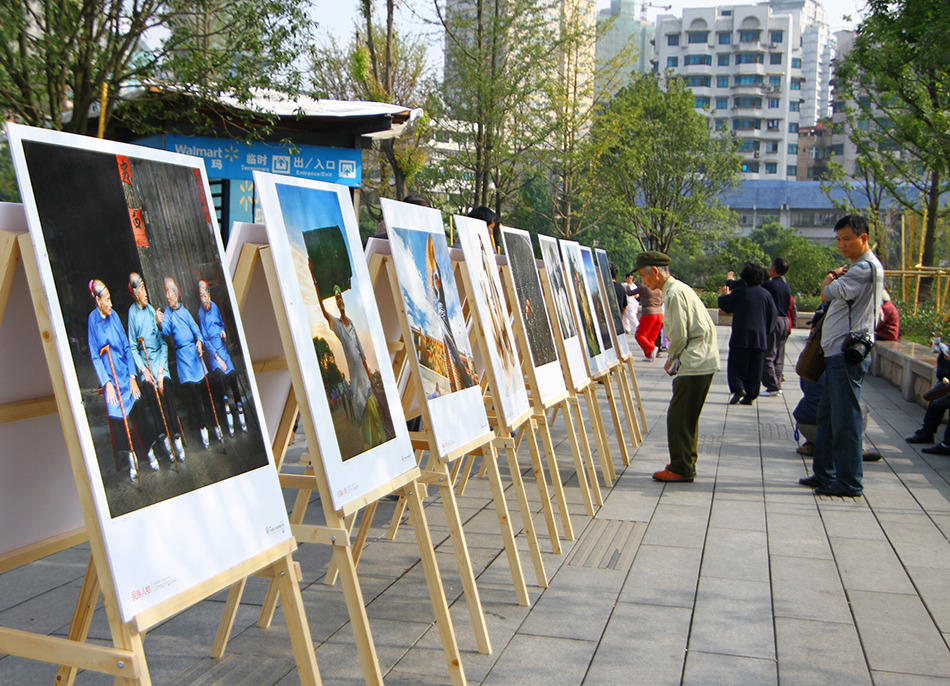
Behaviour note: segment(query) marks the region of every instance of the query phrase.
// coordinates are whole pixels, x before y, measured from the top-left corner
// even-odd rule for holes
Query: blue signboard
[[[335,183],[359,188],[361,180],[361,151],[354,149],[300,145],[295,146],[293,153],[285,144],[258,142],[251,143],[225,139],[171,135],[160,135],[137,140],[136,144],[204,158],[208,178],[251,180],[253,171],[262,171]]]

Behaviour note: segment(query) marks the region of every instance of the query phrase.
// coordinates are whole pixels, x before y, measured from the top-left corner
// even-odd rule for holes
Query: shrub
[[[926,303],[918,305],[916,314],[913,313],[913,304],[895,301],[896,306],[900,314],[900,331],[903,338],[929,346],[931,338],[938,336],[945,341],[950,341],[950,322],[941,321],[945,313],[937,310],[933,303]]]

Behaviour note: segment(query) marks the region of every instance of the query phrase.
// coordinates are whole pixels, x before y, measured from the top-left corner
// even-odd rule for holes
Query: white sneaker
[[[204,426],[200,430],[202,443],[206,451],[210,447],[208,430]]]
[[[238,416],[241,427],[243,432],[247,433],[248,431],[243,410],[243,407],[241,403],[237,403],[238,411]]]
[[[215,433],[217,438],[220,443],[223,443],[223,434],[221,429],[220,426],[216,426],[215,429]]]
[[[129,475],[132,482],[137,482],[138,474],[136,464],[136,458],[134,453],[130,452],[128,457],[129,461],[130,471]]]
[[[764,397],[773,397],[780,396],[784,393],[781,389],[777,389],[773,391],[766,390],[761,392],[760,395]]]
[[[653,361],[657,358],[660,351],[658,346],[655,346],[651,354],[651,361]]]
[[[180,462],[184,462],[185,458],[185,453],[181,437],[180,436],[175,438],[174,442],[176,451]]]
[[[159,465],[154,453],[154,448],[149,449],[148,455],[149,463],[150,468],[154,471],[156,471],[159,469]]]
[[[168,455],[172,462],[174,462],[174,455],[171,441],[168,436],[164,436],[163,441],[165,449]]]
[[[234,422],[232,414],[229,407],[225,404],[225,412],[229,433],[232,438],[234,434]]]

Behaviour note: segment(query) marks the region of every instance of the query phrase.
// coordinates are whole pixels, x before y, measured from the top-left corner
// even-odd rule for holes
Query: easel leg
[[[139,678],[116,677],[114,682],[115,686],[152,686],[146,663],[143,642],[143,635],[139,633],[133,633],[128,626],[122,623],[118,617],[109,612],[107,606],[107,612],[114,645],[119,648],[130,651],[141,657],[142,669]]]
[[[339,571],[349,616],[357,645],[364,677],[366,684],[382,684],[383,680],[372,636],[361,590],[356,573],[356,567],[348,540],[335,542],[333,548],[333,558]]]
[[[536,477],[539,495],[542,499],[542,506],[551,539],[552,551],[556,554],[561,554],[561,548],[558,532],[545,477],[541,455],[537,439],[535,423],[533,419],[529,419],[525,425],[525,431],[528,441],[529,452]],[[549,475],[556,498],[560,490],[558,504],[563,520],[566,516],[566,528],[571,529],[570,520],[556,462],[552,467],[549,459]]]
[[[405,497],[401,496],[397,500],[393,515],[391,519],[390,525],[384,537],[389,540],[394,540],[407,505]]]
[[[617,367],[618,375],[618,387],[620,394],[628,429],[635,447],[642,443],[643,439],[634,408],[627,367],[622,364]]]
[[[303,602],[291,554],[274,563],[275,580],[283,603],[284,613],[298,670],[298,675],[302,686],[316,686],[322,683],[319,673],[308,623],[303,610]],[[375,659],[375,650],[370,638],[369,645],[379,678],[378,684],[383,682]],[[364,672],[367,683],[375,683],[370,680],[371,674],[367,672],[364,660]],[[361,658],[365,654],[361,646]]]
[[[625,466],[629,465],[630,461],[623,429],[621,417],[618,408],[611,380],[614,373],[618,367],[615,367],[610,373],[603,376],[603,383],[607,397],[609,407],[623,464]]]
[[[328,586],[335,585],[339,571],[334,558],[329,563],[327,572],[324,579],[324,584]],[[350,535],[356,517],[356,512],[347,515],[344,519],[344,527]],[[359,549],[353,547],[354,566],[355,565],[360,553]]]
[[[73,617],[67,637],[70,641],[84,642],[88,635],[100,590],[97,573],[92,557],[90,559],[76,605]],[[58,685],[72,686],[76,678],[77,668],[72,666],[60,665],[54,683]]]
[[[517,599],[519,605],[528,606],[529,601],[523,573],[506,502],[503,485],[497,463],[497,452],[493,443],[489,442],[482,448],[483,463],[486,469],[500,526],[507,558],[511,571]]]
[[[416,537],[439,632],[452,684],[461,686],[467,683],[445,593],[435,555],[422,501],[417,484],[413,483],[403,489],[408,502],[410,517]]]
[[[538,418],[540,432],[552,477],[553,485],[557,497],[562,506],[561,516],[565,539],[571,541],[575,540],[575,536],[566,499],[566,496],[557,463],[557,458],[546,415],[543,411]],[[582,468],[579,464],[576,442],[576,437],[574,442],[571,446],[572,452],[575,457],[575,467],[580,466],[578,481],[586,505],[590,504],[590,495]],[[588,514],[593,515],[593,509],[590,505]]]
[[[581,454],[576,431],[569,407],[570,399],[568,398],[561,402],[562,414],[568,441],[574,462],[575,473],[584,503],[586,514],[591,517],[595,514],[594,506],[591,494],[591,484],[586,476],[584,460]],[[553,443],[549,430],[549,425],[546,420],[544,425],[545,435],[545,441],[550,444],[553,452]],[[599,489],[595,478],[592,484],[599,498]]]
[[[637,407],[638,407],[640,418],[642,425],[642,430],[643,436],[647,434],[649,430],[647,424],[645,413],[634,369],[633,359],[631,358],[627,360],[627,362],[632,386],[635,394]]]
[[[595,504],[599,507],[603,507],[603,498],[596,472],[595,462],[581,411],[579,399],[574,396],[567,400],[567,405],[564,412],[566,425],[570,425],[569,431],[579,428],[576,432],[583,452],[582,457],[588,473],[588,480],[592,489]]]
[[[453,482],[458,478],[458,473],[456,469],[456,464],[460,469],[461,479],[460,479],[455,493],[459,496],[463,495],[471,475],[471,472],[474,466],[475,455],[471,453],[456,461],[451,474]]]
[[[211,657],[218,659],[223,657],[236,616],[242,595],[246,585],[246,577],[231,586],[219,626],[212,646]],[[275,598],[273,607],[276,608],[276,588],[272,583],[268,589],[269,593],[272,586],[275,590]],[[269,612],[268,625],[273,614],[273,609]]]
[[[590,420],[595,433],[595,437],[600,458],[603,478],[605,487],[611,488],[616,477],[613,466],[607,446],[607,440],[601,410],[595,394],[594,386],[592,382],[584,392]]]
[[[454,551],[479,652],[483,654],[490,654],[492,650],[484,614],[466,541],[457,502],[447,466],[443,462],[433,465],[433,470],[443,475],[438,484]]]
[[[536,574],[536,579],[539,586],[545,589],[548,585],[542,557],[535,529],[529,502],[528,501],[516,454],[513,450],[507,448],[507,444],[502,442],[507,457],[512,485],[518,501],[529,549]]]

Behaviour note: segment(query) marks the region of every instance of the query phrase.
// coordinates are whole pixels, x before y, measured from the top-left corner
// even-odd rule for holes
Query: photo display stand
[[[144,639],[147,629],[195,605],[223,589],[256,574],[274,579],[283,605],[301,684],[321,683],[292,555],[297,546],[292,537],[125,620],[121,615],[116,584],[92,490],[95,477],[88,472],[82,440],[67,388],[69,382],[56,347],[56,329],[50,320],[45,291],[31,237],[25,230],[8,230],[10,216],[22,215],[22,206],[0,206],[0,321],[23,337],[38,329],[44,361],[19,359],[20,376],[47,384],[53,391],[53,397],[30,398],[30,389],[17,388],[11,376],[4,375],[4,401],[0,408],[4,438],[26,431],[31,437],[30,444],[4,443],[4,466],[27,460],[33,466],[14,478],[3,478],[3,489],[18,487],[23,495],[37,490],[30,480],[41,479],[45,495],[32,500],[37,512],[22,509],[16,519],[3,517],[3,542],[15,541],[17,549],[0,551],[0,571],[8,571],[88,539],[92,552],[66,639],[0,627],[0,652],[60,665],[55,683],[71,684],[80,669],[114,675],[116,684],[146,686],[152,683],[146,662]],[[36,423],[53,417],[60,426],[53,440],[63,445],[54,469],[36,470]],[[100,592],[103,598],[113,646],[86,642]],[[71,463],[73,496],[62,493],[69,510],[77,503],[79,518],[71,510],[62,521],[56,521],[58,488],[70,474],[64,459]],[[27,533],[15,530],[25,521],[41,523]],[[25,392],[28,397],[8,403],[6,395]],[[3,356],[14,360],[16,351],[5,349]],[[58,532],[65,521],[67,530],[81,523],[81,528]],[[26,317],[22,306],[25,301],[31,303]],[[11,294],[23,299],[18,304],[10,301]],[[0,335],[4,349],[8,342],[6,335]]]
[[[594,252],[603,287],[603,292],[610,315],[609,320],[611,337],[615,344],[621,364],[613,368],[624,408],[628,428],[637,444],[642,443],[643,437],[648,431],[645,415],[633,364],[633,354],[629,347],[628,340],[622,324],[622,312],[615,296],[608,254],[602,248],[596,248]],[[637,420],[637,410],[643,430]],[[635,397],[630,394],[632,387]]]
[[[603,506],[603,497],[598,480],[593,454],[581,408],[581,396],[587,405],[601,462],[604,485],[610,486],[607,466],[610,458],[606,450],[606,439],[602,433],[603,420],[599,405],[592,402],[588,392],[592,383],[583,355],[576,319],[567,292],[559,245],[556,238],[539,235],[538,240],[543,258],[536,261],[538,274],[563,376],[570,395],[564,409],[555,406],[547,423],[552,426],[560,411],[567,428],[568,423],[575,427],[594,503],[598,507]]]
[[[560,555],[561,549],[559,535],[541,460],[535,425],[522,370],[519,353],[512,333],[493,247],[485,221],[456,215],[454,221],[462,249],[451,252],[459,295],[463,309],[467,309],[470,325],[470,340],[479,353],[479,368],[486,406],[491,408],[489,416],[495,429],[497,447],[505,450],[514,491],[518,500],[538,583],[543,589],[548,583],[517,456],[517,436],[522,433],[527,439],[534,474],[553,552]],[[571,526],[557,464],[549,460],[549,475],[558,497],[562,520]],[[466,479],[469,472],[466,464],[463,468]]]
[[[494,432],[490,429],[481,390],[476,379],[463,379],[474,374],[474,360],[468,347],[468,336],[461,313],[451,262],[448,256],[441,215],[437,210],[381,199],[389,239],[372,238],[367,242],[366,253],[387,339],[408,420],[419,420],[419,429],[410,433],[420,461],[424,453],[423,482],[438,486],[476,635],[480,636],[484,619],[454,490],[454,474],[464,455],[474,452],[484,455],[493,500],[518,605],[527,606],[530,602],[499,471]],[[459,391],[446,394],[442,386],[445,372],[451,374],[450,386],[474,395],[457,403],[453,398]],[[393,535],[401,512],[398,506],[390,531]],[[485,654],[486,650],[479,639],[479,650]],[[435,246],[442,244],[436,255]]]
[[[332,546],[331,568],[327,575],[341,578],[345,602],[356,641],[364,679],[367,684],[383,684],[383,679],[357,572],[357,564],[363,541],[351,542],[350,529],[358,511],[365,507],[364,518],[371,518],[381,497],[395,493],[406,499],[452,684],[466,684],[466,678],[423,507],[418,468],[413,465],[403,473],[336,507],[324,453],[326,438],[320,435],[315,420],[319,398],[302,404],[298,399],[308,397],[302,361],[291,331],[293,312],[288,306],[299,302],[283,293],[273,251],[263,226],[235,223],[229,243],[229,254],[235,290],[246,317],[255,323],[255,333],[249,337],[250,350],[262,357],[254,362],[262,371],[263,380],[281,389],[280,380],[289,378],[289,385],[283,385],[284,401],[273,404],[272,412],[280,418],[273,440],[278,474],[282,487],[296,491],[290,518],[291,528],[298,541]],[[285,459],[298,414],[308,443],[299,465],[289,465]],[[303,523],[314,490],[319,494],[325,525]],[[277,598],[272,584],[267,593],[259,620],[259,626],[269,626],[275,610]],[[221,628],[233,620],[243,588],[233,587]],[[275,358],[274,349],[278,344],[283,354]],[[362,261],[362,252],[354,256]]]
[[[522,352],[522,365],[536,421],[539,427],[549,462],[556,464],[556,455],[548,421],[548,410],[555,414],[560,410],[565,420],[565,427],[586,514],[594,516],[594,503],[586,475],[575,426],[568,406],[571,396],[564,379],[538,271],[530,236],[527,232],[504,226],[501,231],[506,254],[497,258],[519,348]],[[562,518],[566,538],[574,541],[574,536],[565,504]],[[554,486],[563,494],[563,487],[557,479]]]

